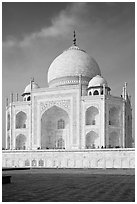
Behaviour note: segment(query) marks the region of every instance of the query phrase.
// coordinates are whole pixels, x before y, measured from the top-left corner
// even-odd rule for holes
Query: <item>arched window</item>
[[[99,93],[96,89],[93,94],[94,95],[99,95]]]
[[[99,121],[98,114],[99,116],[99,112],[97,108],[93,106],[89,107],[86,111],[86,125],[97,125]]]
[[[90,90],[89,95],[93,95],[92,94]]]
[[[64,129],[65,127],[65,121],[62,119],[61,118],[58,122],[58,129]]]
[[[7,119],[7,130],[11,129],[10,128],[10,114],[8,114]]]
[[[16,139],[16,149],[19,150],[25,150],[26,148],[26,137],[22,134],[21,134],[17,136]]]
[[[26,128],[26,122],[27,116],[24,112],[20,111],[16,116],[16,129],[25,128]]]
[[[27,99],[27,101],[30,101],[30,95]]]

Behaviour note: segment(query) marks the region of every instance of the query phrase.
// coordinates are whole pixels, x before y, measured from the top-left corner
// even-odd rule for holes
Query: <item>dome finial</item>
[[[30,82],[34,82],[34,77],[31,77]]]
[[[73,37],[73,45],[76,46],[76,34],[74,29],[73,35],[74,39]]]

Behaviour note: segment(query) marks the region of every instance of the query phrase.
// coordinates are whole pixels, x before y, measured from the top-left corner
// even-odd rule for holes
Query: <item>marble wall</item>
[[[36,168],[34,167],[45,168],[135,168],[135,149],[133,148],[121,148],[117,149],[93,149],[69,151],[63,150],[34,150],[29,150],[31,151],[25,150],[3,150],[2,153],[2,167],[29,167]]]

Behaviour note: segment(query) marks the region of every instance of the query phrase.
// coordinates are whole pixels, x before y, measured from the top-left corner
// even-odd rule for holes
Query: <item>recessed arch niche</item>
[[[16,129],[26,128],[26,123],[27,117],[26,113],[25,113],[22,111],[21,111],[17,113],[16,116]]]
[[[98,138],[99,138],[98,134],[94,131],[91,131],[86,134],[86,138],[85,145],[87,149],[96,148],[98,145]]]
[[[16,138],[16,149],[19,150],[25,150],[26,148],[26,136],[22,134],[19,134]]]
[[[114,131],[110,133],[109,136],[109,147],[114,147],[112,148],[116,147],[119,147],[120,145],[119,138],[119,134],[115,131]]]
[[[121,122],[120,117],[121,113],[120,108],[116,107],[113,107],[109,109],[109,125],[115,126],[119,126]]]
[[[99,111],[96,107],[92,106],[90,107],[86,110],[86,125],[98,125],[99,123]]]
[[[66,148],[67,144],[67,143],[69,140],[69,117],[67,112],[63,109],[57,106],[53,106],[44,112],[41,118],[41,148],[44,149],[62,149]]]

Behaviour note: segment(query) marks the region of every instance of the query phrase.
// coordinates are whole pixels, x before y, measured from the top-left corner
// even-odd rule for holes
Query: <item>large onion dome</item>
[[[83,85],[88,85],[88,83],[90,80],[92,78],[97,75],[101,75],[101,73],[98,65],[96,61],[86,53],[86,52],[75,45],[72,46],[57,57],[55,59],[50,66],[48,72],[48,82],[50,87],[53,87],[65,85],[69,85],[78,84],[80,74],[82,77],[82,81],[81,81]]]

